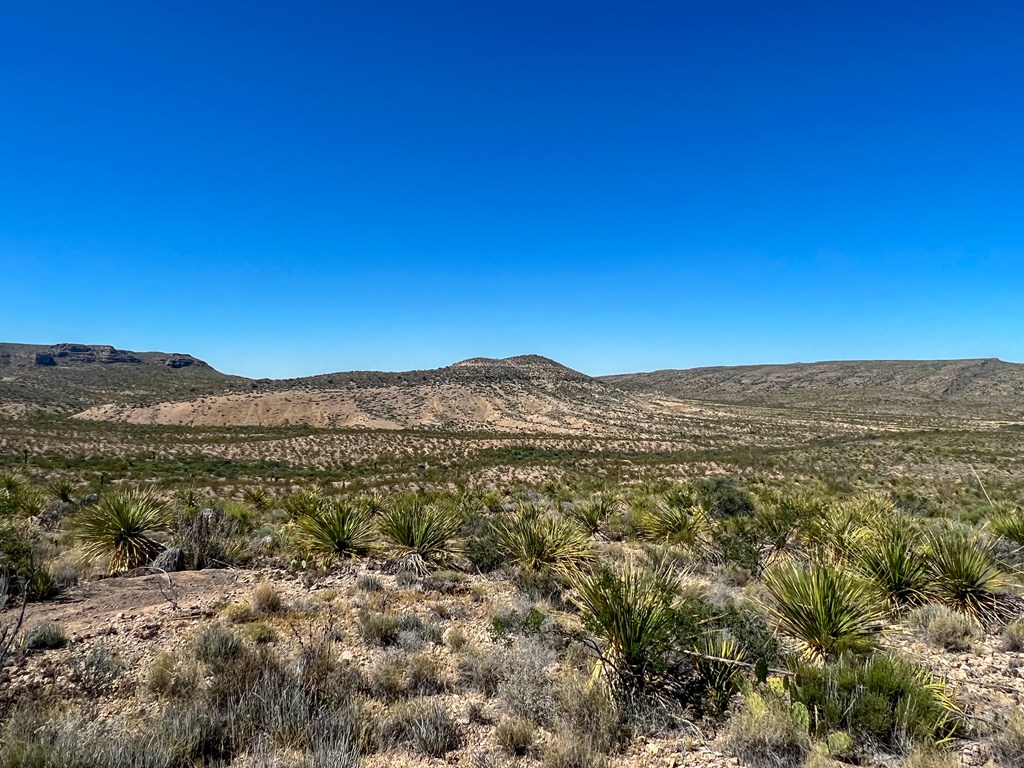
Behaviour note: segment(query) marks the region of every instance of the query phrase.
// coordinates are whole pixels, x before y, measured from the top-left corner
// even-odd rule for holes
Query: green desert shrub
[[[908,612],[906,619],[908,624],[924,630],[929,640],[947,650],[956,651],[968,651],[971,646],[971,641],[979,637],[981,628],[970,618],[939,604],[927,604]]]
[[[798,647],[804,657],[818,662],[833,658],[846,651],[863,651],[872,648],[883,626],[885,604],[878,592],[868,583],[856,576],[833,566],[812,564],[808,566],[784,565],[769,572],[764,583],[769,597],[768,610],[778,630]]]
[[[125,571],[147,564],[162,550],[162,545],[154,538],[155,534],[166,532],[170,529],[171,517],[167,506],[149,489],[116,490],[102,496],[97,504],[81,511],[75,522],[76,539],[82,544],[85,555],[91,558],[105,558],[112,572]]]
[[[425,503],[419,500],[411,502],[399,500],[386,506],[378,518],[378,528],[381,534],[410,566],[421,573],[425,573],[427,564],[442,565],[449,562],[458,549],[455,539],[460,530],[462,522],[460,512],[446,505],[437,503]]]
[[[712,630],[702,634],[695,647],[694,666],[705,687],[711,711],[716,714],[724,712],[728,706],[730,700],[739,690],[743,677],[741,664],[746,661],[746,655],[737,641],[728,631]]]
[[[935,599],[953,609],[986,624],[1006,619],[1011,614],[1014,600],[1007,590],[1008,582],[988,547],[976,538],[954,531],[943,531],[930,536],[928,551],[928,560]]]
[[[988,526],[993,535],[1005,538],[1020,546],[1024,546],[1024,511],[1018,508],[1000,509],[988,522]]]
[[[420,700],[413,701],[393,707],[389,711],[389,716],[382,726],[382,736],[385,743],[394,746],[406,746],[425,756],[439,758],[459,748],[464,743],[464,735],[462,729],[440,703]]]
[[[421,636],[425,634],[426,630],[424,623],[417,617],[412,615],[399,615],[366,611],[360,615],[359,624],[360,634],[367,643],[382,647],[395,646],[400,644],[403,634],[409,633]]]
[[[537,739],[537,726],[531,720],[522,717],[506,716],[501,719],[495,728],[495,740],[505,753],[511,756],[523,756],[532,751]]]
[[[373,551],[376,539],[373,521],[367,512],[359,507],[337,501],[318,498],[315,504],[303,507],[306,511],[297,519],[303,543],[312,554],[325,560],[366,555]]]
[[[590,535],[595,535],[602,531],[608,521],[617,511],[619,503],[617,498],[613,494],[601,493],[587,498],[576,500],[570,503],[565,510],[566,516],[573,521],[582,529]]]
[[[848,657],[823,666],[807,664],[799,666],[790,689],[793,700],[805,706],[810,715],[810,733],[822,738],[835,731],[844,731],[854,737],[858,744],[893,749],[908,749],[914,745],[942,743],[959,732],[962,722],[956,705],[944,682],[908,661],[882,654],[865,659]]]
[[[610,763],[608,757],[602,754],[590,743],[576,734],[568,733],[558,733],[551,736],[544,744],[540,754],[540,761],[543,768],[606,768]]]
[[[212,667],[222,667],[227,663],[242,658],[245,653],[245,647],[237,634],[223,627],[216,625],[210,625],[202,630],[194,640],[192,645],[194,657],[199,661]]]
[[[1018,710],[1012,713],[1006,723],[999,730],[994,740],[994,750],[1002,761],[1002,765],[1013,767],[1024,765],[1024,714]]]
[[[1005,651],[1018,652],[1024,651],[1024,620],[1018,620],[1008,625],[1004,630],[1001,648]]]
[[[682,495],[670,496],[663,498],[657,498],[639,507],[634,514],[634,524],[639,534],[646,539],[664,542],[679,546],[694,554],[700,554],[710,546],[712,530],[711,519],[706,509],[690,497]]]
[[[273,585],[268,582],[261,582],[254,590],[251,601],[251,606],[254,612],[268,614],[280,613],[284,607],[283,600],[279,592]]]

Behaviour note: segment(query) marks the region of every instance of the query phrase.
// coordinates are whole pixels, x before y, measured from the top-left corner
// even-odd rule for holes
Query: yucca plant
[[[305,516],[315,514],[320,508],[326,498],[317,490],[304,489],[285,497],[282,503],[282,508],[288,513],[290,520],[297,520]]]
[[[65,478],[60,478],[48,484],[47,489],[51,496],[58,501],[66,504],[74,502],[74,495],[76,488],[75,484],[71,481]]]
[[[770,598],[768,610],[778,630],[798,646],[804,657],[819,662],[833,658],[845,651],[862,651],[872,647],[881,631],[886,612],[884,599],[872,585],[857,576],[832,566],[813,564],[808,566],[786,565],[777,567],[767,574],[765,584]]]
[[[456,510],[439,503],[426,503],[415,501],[397,501],[387,506],[380,514],[378,520],[378,531],[399,553],[407,565],[422,573],[428,571],[428,564],[445,564],[459,550],[454,541],[461,527],[462,517]]]
[[[928,544],[928,561],[935,599],[950,608],[987,624],[1006,619],[1013,613],[1014,597],[1007,592],[1008,580],[1000,569],[990,549],[977,538],[958,531],[943,531],[932,534]]]
[[[303,542],[310,552],[323,559],[342,558],[369,554],[373,550],[376,539],[374,523],[370,516],[361,508],[340,502],[322,499],[314,510],[298,519],[298,525]]]
[[[645,538],[681,546],[693,552],[699,552],[710,544],[712,530],[711,519],[706,510],[698,503],[684,504],[686,497],[660,498],[637,509],[635,525],[639,533]]]
[[[102,496],[97,504],[80,512],[75,524],[76,539],[83,544],[83,552],[87,558],[106,557],[111,573],[130,570],[149,563],[164,547],[153,538],[153,534],[169,531],[172,517],[168,507],[149,489],[129,489],[116,491]]]
[[[606,522],[615,512],[619,502],[614,496],[602,493],[594,495],[588,498],[576,500],[569,504],[565,512],[567,517],[577,523],[583,530],[592,535],[598,534]]]
[[[928,597],[931,584],[931,577],[927,559],[920,546],[920,535],[905,522],[886,526],[868,541],[859,554],[857,565],[859,571],[875,585],[887,598],[890,608],[894,612],[923,603]]]
[[[988,522],[988,527],[993,535],[1005,538],[1020,546],[1024,546],[1024,512],[1017,508],[1002,507]]]
[[[627,693],[641,692],[665,673],[667,665],[666,653],[670,647],[675,617],[673,607],[676,596],[675,582],[667,568],[646,569],[630,561],[620,572],[605,568],[595,573],[579,573],[572,579],[573,593],[571,599],[580,610],[585,624],[602,642],[600,659],[606,671],[611,674],[612,682]]]
[[[263,512],[270,508],[272,498],[265,488],[258,486],[248,487],[243,491],[243,501],[257,512]]]
[[[707,688],[709,702],[713,713],[719,714],[725,711],[732,696],[738,691],[743,672],[742,665],[746,658],[746,654],[735,638],[728,631],[712,630],[702,634],[694,647],[694,666]]]
[[[497,520],[492,527],[492,536],[498,550],[507,557],[513,560],[528,574],[551,574],[566,576],[576,572],[581,565],[592,560],[593,556],[590,539],[575,523],[564,518],[548,517],[535,507],[523,505],[517,514],[511,517]]]

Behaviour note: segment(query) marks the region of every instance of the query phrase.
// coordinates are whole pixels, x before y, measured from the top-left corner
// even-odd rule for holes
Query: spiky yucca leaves
[[[441,503],[425,503],[420,500],[400,500],[385,506],[378,516],[378,529],[381,534],[415,570],[423,572],[427,569],[427,564],[443,564],[458,552],[458,548],[454,540],[462,525],[462,516],[459,511]]]
[[[643,504],[636,511],[636,528],[644,538],[673,544],[684,547],[692,552],[698,552],[709,546],[712,530],[711,520],[706,510],[697,502],[691,502],[687,496],[676,494],[675,496],[654,499],[652,503]]]
[[[741,663],[745,661],[746,655],[741,646],[731,634],[722,630],[715,630],[704,633],[695,645],[694,666],[707,688],[709,701],[713,712],[719,714],[725,711],[732,696],[738,691],[742,675]]]
[[[920,535],[910,525],[908,520],[887,525],[870,537],[858,556],[857,568],[867,578],[886,596],[892,611],[898,611],[924,602],[928,596],[932,581],[927,559],[921,548]]]
[[[72,481],[66,478],[61,478],[51,482],[47,486],[47,490],[52,497],[56,500],[63,503],[73,503],[76,486]]]
[[[993,516],[988,519],[988,528],[993,535],[1005,538],[1020,546],[1024,546],[1024,510],[1006,505],[1000,505]]]
[[[516,515],[498,520],[492,525],[492,536],[498,550],[507,557],[513,560],[528,574],[552,574],[564,577],[574,574],[583,563],[591,562],[593,555],[590,539],[574,522],[564,518],[547,516],[538,508],[531,505],[522,505]]]
[[[1000,569],[989,547],[976,538],[957,531],[942,531],[932,534],[928,542],[928,562],[935,599],[950,608],[987,624],[1007,619],[1012,612],[1014,597],[1007,592],[1008,580]]]
[[[83,544],[83,552],[87,558],[107,558],[110,572],[131,570],[149,562],[163,549],[162,545],[153,538],[153,534],[169,531],[172,520],[170,509],[149,489],[126,489],[104,494],[97,504],[80,512],[75,524],[76,539]]]
[[[298,519],[298,524],[304,543],[311,552],[322,559],[342,558],[369,554],[374,549],[376,534],[374,523],[371,516],[365,509],[338,501],[321,499],[314,510]]]
[[[872,585],[857,576],[830,565],[814,564],[803,566],[789,564],[777,567],[767,574],[765,584],[770,597],[768,610],[779,631],[799,647],[804,657],[817,662],[833,658],[846,651],[862,651],[872,647],[882,629],[882,621],[886,614],[884,599]]]
[[[265,488],[258,486],[244,488],[243,495],[243,501],[258,512],[263,512],[269,509],[273,499]]]
[[[621,571],[603,569],[595,573],[578,573],[572,580],[573,591],[572,600],[580,610],[585,624],[604,644],[601,659],[614,684],[627,693],[641,692],[664,673],[666,668],[666,652],[670,646],[675,617],[673,607],[676,596],[675,582],[667,568],[646,569],[630,561]]]
[[[315,513],[321,506],[325,498],[321,492],[317,490],[304,489],[287,496],[282,503],[282,507],[288,514],[290,519],[295,520]]]
[[[584,499],[574,501],[567,508],[565,514],[578,525],[589,534],[594,535],[599,533],[608,519],[617,511],[619,502],[616,496],[605,493],[599,493]]]

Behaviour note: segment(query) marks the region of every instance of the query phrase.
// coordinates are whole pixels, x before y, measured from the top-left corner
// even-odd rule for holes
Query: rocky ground
[[[370,679],[403,653],[427,653],[439,663],[440,676],[450,683],[435,695],[462,726],[467,736],[463,747],[441,758],[429,759],[398,751],[371,755],[362,763],[370,768],[452,765],[538,765],[530,756],[487,763],[484,758],[500,753],[494,741],[494,724],[502,715],[502,703],[458,684],[460,662],[470,650],[492,652],[501,646],[491,630],[493,617],[524,601],[506,581],[478,576],[439,590],[423,579],[410,584],[381,569],[382,563],[372,561],[316,578],[277,569],[233,569],[111,577],[80,584],[55,601],[31,606],[26,623],[28,629],[51,621],[63,629],[69,641],[65,648],[29,652],[11,680],[11,690],[69,686],[64,676],[72,660],[85,656],[96,644],[105,644],[123,661],[125,670],[113,695],[102,703],[101,716],[116,717],[127,711],[143,718],[156,712],[160,703],[147,687],[148,674],[158,653],[187,656],[189,645],[202,629],[216,622],[242,632],[255,621],[272,628],[273,644],[287,654],[318,637],[330,640],[340,661],[354,664]],[[1002,650],[1000,636],[976,637],[969,651],[951,652],[937,647],[918,632],[896,627],[886,635],[885,646],[920,661],[953,684],[976,722],[992,721],[1024,705],[1024,653]],[[723,768],[740,764],[723,749],[717,722],[703,721],[660,738],[635,740],[613,759],[613,766],[699,766]],[[432,642],[401,650],[376,648],[359,636],[359,615],[368,610],[419,616],[435,636]],[[958,742],[954,751],[962,766],[997,766],[985,738]],[[267,583],[281,598],[281,608],[250,615]],[[542,607],[552,621],[572,624],[573,618],[548,605]],[[385,716],[390,705],[377,700],[372,704]],[[703,585],[718,590],[731,589],[720,585]]]

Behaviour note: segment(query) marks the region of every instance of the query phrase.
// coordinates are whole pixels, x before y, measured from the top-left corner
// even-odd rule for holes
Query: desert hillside
[[[830,403],[859,404],[882,403],[897,404],[956,403],[998,404],[1014,408],[1024,399],[1024,365],[993,359],[926,361],[844,361],[743,366],[708,367],[606,376],[600,379],[611,385],[637,392],[651,392],[678,398],[741,403],[807,405]]]
[[[593,378],[537,354],[498,359],[475,357],[436,369],[396,372],[352,371],[292,379],[250,379],[226,375],[191,355],[156,352],[139,353],[102,345],[57,344],[51,345],[0,344],[0,417],[54,415],[144,425],[215,427],[223,426],[406,429],[427,429],[514,433],[658,436],[677,433],[679,420],[721,404],[814,412],[842,412],[853,418],[874,414],[1017,420],[1024,411],[1024,366],[993,359],[941,361],[850,361],[667,370]]]
[[[666,417],[666,410],[657,408],[647,399],[603,383],[543,357],[530,355],[503,359],[472,358],[441,369],[400,373],[359,372],[330,374],[306,379],[255,382],[251,391],[202,396],[184,401],[143,405],[123,403],[107,404],[85,410],[76,417],[89,420],[110,420],[138,424],[206,426],[279,426],[299,424],[316,427],[364,427],[382,429],[434,428],[504,432],[571,432],[602,434],[648,428]]]

